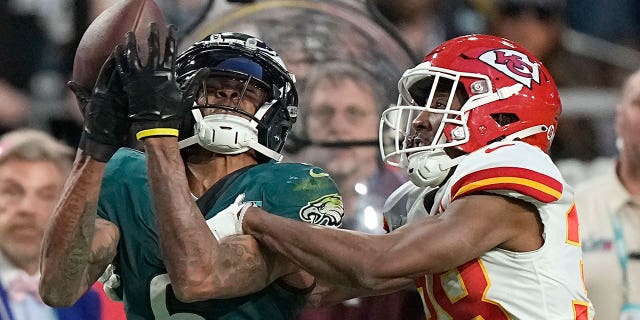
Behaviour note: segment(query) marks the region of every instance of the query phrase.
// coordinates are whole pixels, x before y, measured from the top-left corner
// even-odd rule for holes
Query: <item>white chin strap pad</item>
[[[196,116],[196,121],[194,136],[190,137],[179,142],[179,148],[183,148],[197,143],[204,148],[212,152],[220,154],[231,155],[240,154],[252,149],[264,155],[277,161],[282,161],[282,155],[262,145],[258,141],[258,131],[248,119],[236,115],[226,114],[214,114],[203,117]],[[200,111],[196,111],[199,115]]]
[[[440,185],[447,176],[451,168],[459,164],[466,155],[462,155],[452,160],[442,149],[438,149],[434,150],[417,152],[410,155],[408,158],[409,165],[407,167],[407,172],[411,181],[418,187],[436,187]]]

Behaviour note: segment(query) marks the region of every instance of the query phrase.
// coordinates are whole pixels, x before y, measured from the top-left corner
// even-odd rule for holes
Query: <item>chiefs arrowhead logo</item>
[[[521,52],[509,49],[497,49],[488,51],[479,56],[479,60],[480,60],[503,73],[513,79],[531,89],[532,87],[532,82],[540,83],[539,65],[530,61],[528,56]]]

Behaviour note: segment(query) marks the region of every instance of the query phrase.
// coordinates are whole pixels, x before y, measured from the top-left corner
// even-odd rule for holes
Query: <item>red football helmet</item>
[[[548,71],[537,58],[519,45],[507,39],[486,35],[469,35],[452,39],[440,45],[425,57],[424,62],[405,72],[398,84],[399,94],[398,105],[390,107],[383,113],[380,128],[380,145],[383,159],[390,164],[405,167],[409,166],[407,156],[422,151],[442,150],[447,147],[454,147],[466,153],[470,153],[496,141],[505,140],[522,140],[547,152],[554,136],[561,107],[558,91],[554,81]],[[412,120],[422,111],[443,114],[443,118],[430,145],[413,147],[406,139],[411,133]],[[432,103],[437,87],[440,92],[446,84],[450,90],[446,106],[433,107]],[[456,91],[467,97],[460,109],[450,108]]]

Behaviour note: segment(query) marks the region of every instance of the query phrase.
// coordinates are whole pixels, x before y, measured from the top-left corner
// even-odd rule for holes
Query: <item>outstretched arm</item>
[[[258,208],[249,208],[244,216],[243,225],[244,232],[253,235],[261,242],[278,252],[286,256],[316,277],[321,281],[353,288],[354,292],[363,289],[359,294],[370,291],[383,291],[398,286],[402,286],[406,283],[406,279],[401,279],[394,283],[396,275],[386,275],[375,268],[376,261],[381,261],[386,258],[384,253],[389,251],[391,240],[387,235],[383,236],[360,233],[353,231],[316,226],[272,215],[265,212]]]
[[[322,281],[375,291],[386,290],[402,286],[406,281],[427,274],[432,274],[449,270],[479,256],[497,246],[514,251],[536,250],[542,243],[536,210],[524,202],[494,195],[482,194],[465,196],[450,204],[445,214],[437,217],[425,217],[385,235],[372,235],[351,231],[314,226],[269,214],[257,208],[248,208],[242,222],[244,232],[253,235],[261,242],[285,256]]]

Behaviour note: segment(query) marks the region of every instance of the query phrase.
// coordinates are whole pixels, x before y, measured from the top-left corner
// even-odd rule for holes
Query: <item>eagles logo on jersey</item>
[[[334,227],[340,227],[344,213],[344,210],[341,196],[337,194],[330,194],[308,203],[308,205],[300,209],[300,218],[304,221],[310,223]]]

